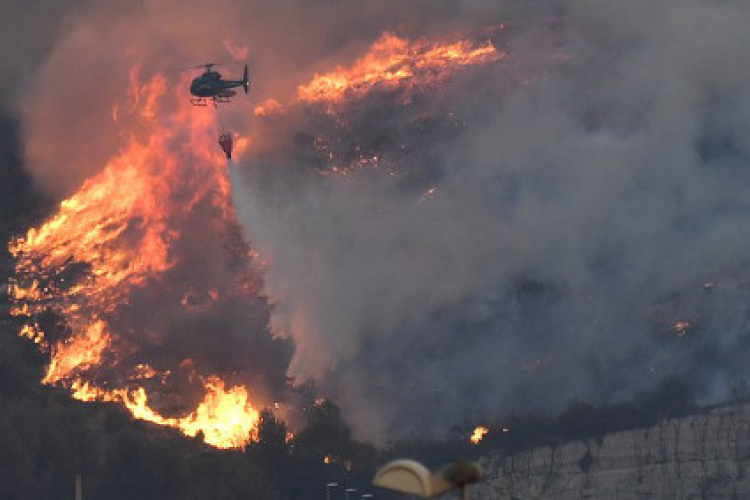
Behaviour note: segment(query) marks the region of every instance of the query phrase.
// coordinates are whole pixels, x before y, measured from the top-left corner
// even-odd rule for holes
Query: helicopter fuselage
[[[246,94],[249,88],[248,68],[246,65],[242,80],[223,80],[219,72],[214,71],[209,68],[201,75],[193,79],[190,86],[190,93],[197,98],[190,101],[195,105],[204,106],[206,98],[211,98],[215,103],[220,102],[228,102],[230,98],[237,93],[233,89],[239,87],[243,87]]]
[[[211,71],[207,72],[193,80],[190,87],[190,93],[197,97],[207,97],[220,96],[226,93],[230,96],[236,93],[230,89],[243,86],[243,81],[222,80],[219,73]]]

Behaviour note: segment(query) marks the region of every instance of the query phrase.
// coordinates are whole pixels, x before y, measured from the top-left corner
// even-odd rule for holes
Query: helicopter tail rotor
[[[250,83],[249,78],[248,67],[249,66],[245,65],[242,83],[245,93],[248,94]]]

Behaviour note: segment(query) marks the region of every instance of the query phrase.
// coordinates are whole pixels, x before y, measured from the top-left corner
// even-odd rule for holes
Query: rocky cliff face
[[[690,417],[665,420],[652,428],[614,433],[600,438],[561,444],[503,457],[501,452],[484,459],[481,463],[485,475],[483,481],[472,488],[473,499],[672,499],[750,499],[750,403],[709,409]]]

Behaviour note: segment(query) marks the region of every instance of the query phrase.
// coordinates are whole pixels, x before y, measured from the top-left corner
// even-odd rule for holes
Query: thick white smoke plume
[[[363,435],[382,436],[398,428],[427,428],[529,408],[555,408],[574,397],[608,402],[650,386],[670,373],[688,377],[705,398],[719,398],[749,375],[744,360],[750,348],[748,313],[750,198],[750,5],[739,0],[523,2],[519,1],[289,2],[219,2],[208,10],[203,2],[143,1],[124,7],[112,1],[83,9],[66,26],[24,103],[30,169],[51,189],[67,193],[98,168],[117,143],[117,133],[104,128],[136,62],[144,75],[168,66],[216,60],[232,46],[249,48],[256,104],[271,96],[284,103],[315,74],[354,62],[386,29],[408,38],[438,39],[448,33],[473,32],[507,23],[510,35],[492,42],[510,54],[502,62],[453,78],[442,91],[427,90],[405,107],[387,93],[374,93],[344,107],[338,123],[320,109],[293,106],[282,117],[256,118],[242,102],[226,121],[249,135],[251,145],[232,176],[236,207],[248,241],[260,255],[273,332],[294,339],[295,353],[288,373],[300,382],[314,378],[320,391],[338,401]],[[348,150],[358,147],[391,162],[396,176],[363,170],[345,178],[327,175],[329,166],[319,162],[316,138]]]

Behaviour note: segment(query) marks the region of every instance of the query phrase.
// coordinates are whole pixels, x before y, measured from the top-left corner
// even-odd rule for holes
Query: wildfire
[[[225,160],[214,140],[218,134],[215,110],[181,106],[175,111],[168,109],[173,88],[160,74],[143,83],[138,67],[131,70],[126,102],[115,102],[111,108],[112,125],[121,128],[122,148],[45,222],[9,245],[17,264],[9,292],[14,302],[12,314],[27,320],[19,334],[31,340],[51,356],[43,382],[68,388],[76,399],[118,402],[137,418],[178,429],[190,436],[201,435],[206,442],[217,447],[241,447],[254,437],[259,417],[250,397],[260,398],[259,389],[249,390],[232,369],[194,364],[185,374],[186,353],[170,354],[170,364],[154,363],[149,353],[169,351],[163,330],[188,318],[210,313],[238,296],[246,297],[258,290],[259,277],[243,275],[263,269],[265,264],[248,265],[257,255],[244,246],[230,273],[234,282],[205,279],[193,282],[190,277],[206,260],[183,250],[182,242],[195,239],[219,252],[219,241],[235,221]],[[408,102],[413,92],[448,80],[457,69],[500,61],[507,55],[490,42],[406,40],[387,32],[349,68],[339,67],[299,87],[295,100],[285,105],[271,99],[256,108],[255,115],[272,116],[289,112],[292,107],[323,103],[325,113],[336,101],[355,99],[373,91],[399,91],[397,103]],[[378,170],[393,175],[393,160],[366,150],[326,142],[325,137],[312,145],[327,155],[331,175],[346,176],[355,170]],[[235,137],[237,154],[251,146],[247,138]],[[436,195],[437,187],[426,190],[420,203]],[[241,52],[247,49],[227,43],[229,49]],[[189,386],[190,395],[172,395]],[[185,228],[197,226],[197,236]],[[342,155],[337,147],[355,153]]]
[[[440,39],[422,38],[411,40],[386,32],[363,54],[347,66],[340,65],[330,71],[318,74],[299,87],[293,97],[285,102],[270,98],[254,108],[254,113],[260,124],[253,144],[257,157],[277,157],[277,145],[289,135],[290,147],[284,149],[300,157],[313,159],[318,174],[333,178],[335,182],[356,182],[376,176],[382,178],[400,178],[405,170],[402,160],[412,152],[421,150],[419,142],[432,134],[449,133],[463,129],[465,118],[450,111],[450,103],[461,101],[456,92],[463,85],[451,84],[471,77],[471,72],[504,60],[509,54],[498,47],[504,26],[495,26],[480,33],[476,32]],[[402,123],[406,128],[392,135],[387,132],[376,137],[370,131],[371,120],[378,120],[389,115],[389,123]],[[424,195],[414,202],[421,203],[435,195],[437,191],[427,186]],[[425,106],[436,99],[446,102],[446,107]]]
[[[677,321],[674,326],[674,329],[678,337],[682,337],[686,335],[691,327],[691,323],[687,321]]]
[[[283,112],[284,108],[278,100],[272,98],[265,101],[265,102],[259,105],[254,108],[254,114],[257,116],[262,116],[274,114]]]
[[[488,427],[477,426],[474,430],[470,438],[471,443],[476,445],[480,442],[489,431]]]
[[[195,410],[182,418],[167,418],[154,411],[148,404],[148,395],[143,386],[131,391],[123,389],[107,391],[95,387],[85,382],[75,381],[71,388],[75,398],[84,401],[96,400],[122,402],[135,418],[180,429],[185,434],[193,437],[201,433],[205,442],[219,448],[241,448],[257,437],[257,425],[259,421],[259,413],[251,404],[247,390],[243,387],[237,386],[227,389],[223,381],[217,377],[212,376],[204,380],[206,391],[205,397]]]
[[[110,344],[111,340],[109,335],[105,333],[105,324],[101,321],[96,321],[88,326],[77,337],[58,342],[54,347],[55,351],[45,376],[42,382],[51,384],[69,377],[78,370],[85,370],[101,363],[103,354]]]
[[[433,42],[422,39],[410,41],[386,31],[372,46],[368,52],[349,67],[338,66],[334,71],[315,75],[311,81],[298,87],[296,98],[299,103],[307,104],[324,103],[330,105],[344,100],[361,97],[375,90],[389,91],[398,90],[405,93],[446,81],[456,70],[467,67],[484,65],[504,59],[508,54],[496,48],[490,40],[477,44],[464,39],[451,43]],[[256,107],[253,112],[257,116],[265,116],[283,113],[288,108],[272,97]]]
[[[75,194],[61,203],[58,211],[49,220],[9,245],[16,260],[16,269],[10,292],[14,302],[11,314],[28,319],[20,333],[50,352],[50,362],[42,383],[68,387],[75,398],[85,401],[95,400],[120,402],[137,418],[179,429],[188,436],[202,435],[205,443],[222,448],[242,447],[254,438],[259,416],[252,403],[249,389],[241,385],[229,385],[217,375],[197,375],[204,397],[194,409],[173,417],[157,412],[155,402],[172,372],[155,368],[138,360],[143,347],[159,341],[148,322],[127,311],[134,301],[153,284],[159,283],[181,260],[174,246],[184,236],[179,230],[200,208],[215,214],[213,225],[220,226],[233,216],[226,173],[218,167],[225,164],[215,146],[216,127],[214,114],[194,111],[187,105],[172,113],[161,109],[167,86],[160,75],[141,86],[136,69],[131,73],[130,106],[115,106],[112,117],[119,125],[128,109],[139,133],[125,131],[126,142],[119,153],[104,166],[100,173],[87,180]],[[221,300],[217,288],[188,289],[209,303]],[[185,300],[175,300],[172,307],[190,311],[195,305],[186,291]],[[52,314],[56,321],[44,320]]]
[[[428,200],[435,197],[437,193],[437,189],[436,187],[432,187],[423,192],[423,193],[418,200],[417,203],[423,203]]]
[[[336,101],[346,97],[363,95],[375,89],[390,90],[398,88],[423,86],[446,80],[453,70],[465,66],[485,64],[503,59],[506,54],[496,49],[491,42],[475,45],[464,39],[453,43],[432,43],[424,40],[410,41],[386,32],[373,45],[369,53],[357,61],[349,68],[338,67],[335,71],[316,76],[309,84],[300,86],[298,90],[298,99],[303,102]]]

